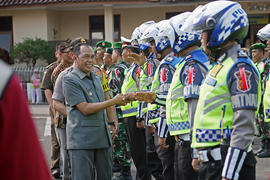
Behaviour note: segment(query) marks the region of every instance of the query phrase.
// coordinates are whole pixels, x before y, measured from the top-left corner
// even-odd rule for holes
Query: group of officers
[[[239,3],[230,1],[214,1],[198,7],[192,12],[184,12],[169,19],[158,22],[148,21],[135,28],[130,39],[121,38],[122,42],[111,43],[106,41],[101,41],[96,44],[95,50],[95,65],[93,71],[101,81],[106,100],[115,97],[119,94],[123,94],[124,101],[130,102],[123,106],[112,107],[107,113],[111,120],[108,124],[113,140],[113,172],[121,172],[114,179],[128,180],[132,179],[130,169],[132,159],[137,170],[136,179],[150,180],[152,175],[157,180],[168,180],[179,179],[184,180],[197,179],[201,180],[256,179],[255,169],[256,161],[252,148],[255,131],[254,124],[257,122],[264,146],[255,154],[259,157],[270,157],[270,143],[269,136],[270,106],[269,62],[264,56],[264,49],[270,49],[270,24],[261,29],[257,35],[263,43],[267,40],[267,47],[262,43],[257,43],[251,46],[250,51],[252,58],[242,49],[240,45],[246,36],[249,28],[247,15]],[[87,44],[87,40],[81,37],[68,42],[61,43],[58,48],[60,62],[49,67],[44,77],[44,81],[46,76],[50,78],[54,87],[51,112],[55,120],[57,138],[60,145],[63,179],[70,178],[67,148],[66,149],[65,125],[69,119],[65,108],[65,100],[59,78],[65,76],[60,73],[69,67],[68,71],[72,71],[73,62],[69,55],[70,48],[83,44]]]

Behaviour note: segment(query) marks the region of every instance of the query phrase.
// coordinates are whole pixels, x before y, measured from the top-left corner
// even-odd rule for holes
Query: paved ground
[[[36,124],[39,136],[40,142],[41,140],[47,159],[49,165],[50,162],[50,120],[48,110],[48,106],[46,105],[32,105],[31,108],[32,113]],[[256,175],[256,180],[270,180],[269,178],[270,172],[270,158],[263,159],[257,158]],[[259,139],[255,138],[254,148],[255,150],[259,148],[260,146]],[[132,169],[132,175],[135,180],[135,178],[136,170],[133,164]]]

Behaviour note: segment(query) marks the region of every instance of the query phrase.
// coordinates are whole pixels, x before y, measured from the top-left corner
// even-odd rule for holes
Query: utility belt
[[[222,160],[225,161],[225,157],[226,159],[228,149],[230,146],[229,140],[222,143],[218,146],[206,148],[207,149],[199,150],[197,151],[197,155],[200,162],[210,162]],[[252,152],[252,149],[250,145],[247,152]]]
[[[178,143],[182,146],[189,146],[189,148],[191,144],[190,139],[190,134],[183,134],[181,135],[174,135],[174,136],[176,143]]]
[[[222,160],[222,152],[221,147],[216,147],[216,148],[204,150],[198,151],[197,155],[200,162],[202,162],[217,161]],[[229,146],[229,144],[227,147],[228,150]]]

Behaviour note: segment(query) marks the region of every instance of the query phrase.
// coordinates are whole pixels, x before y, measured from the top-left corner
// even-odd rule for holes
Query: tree
[[[54,51],[54,47],[51,45],[46,41],[39,38],[31,39],[32,38],[27,38],[23,40],[25,41],[15,44],[14,48],[11,54],[12,57],[18,62],[22,62],[27,64],[28,67],[30,63],[34,67],[38,59],[44,60],[49,63],[55,60]]]

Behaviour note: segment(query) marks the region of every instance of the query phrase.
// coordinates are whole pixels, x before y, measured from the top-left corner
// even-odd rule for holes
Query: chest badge
[[[214,67],[210,74],[212,77],[216,77],[219,71],[222,69],[223,65],[221,64],[216,64],[218,65]]]

